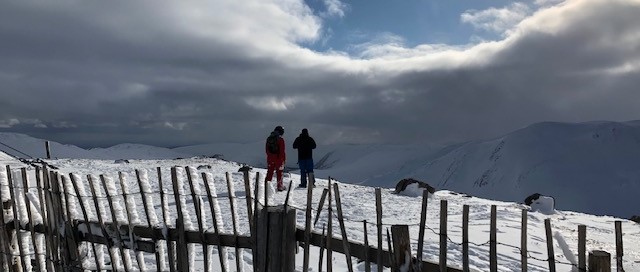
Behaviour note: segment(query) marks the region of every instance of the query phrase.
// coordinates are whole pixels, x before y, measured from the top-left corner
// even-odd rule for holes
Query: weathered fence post
[[[447,226],[448,204],[447,200],[441,200],[440,208],[441,206],[440,215],[440,248],[439,261],[440,271],[445,272],[447,271]]]
[[[393,255],[394,261],[392,262],[396,264],[396,267],[392,267],[392,271],[396,272],[403,271],[411,272],[418,271],[414,265],[412,261],[411,248],[408,225],[392,225],[391,228],[393,247]]]
[[[550,221],[548,218],[544,220],[546,236],[547,244],[548,258],[549,270],[550,272],[554,272],[556,271],[555,262],[555,257],[553,243],[553,239]]]
[[[586,225],[579,225],[578,228],[578,261],[579,259],[578,267],[579,271],[586,271]]]
[[[616,222],[615,220],[615,225],[616,247],[616,263],[617,271],[620,272],[624,272],[623,265],[623,249],[622,228],[622,221],[617,220]]]
[[[497,209],[496,205],[491,205],[490,220],[490,271],[494,272],[498,272],[497,257]]]
[[[527,236],[528,212],[525,208],[521,212],[521,218],[522,216],[521,223],[521,268],[522,272],[526,272],[528,268],[528,264],[527,253],[528,249]]]
[[[256,221],[257,243],[257,252],[254,256],[257,266],[256,271],[265,272],[273,272],[278,271],[287,272],[294,271],[295,267],[296,239],[295,235],[296,229],[296,213],[295,209],[290,209],[285,205],[271,207],[265,207],[259,213]]]
[[[588,260],[589,266],[588,272],[611,272],[611,256],[608,252],[597,250],[595,250],[591,252],[590,251]]]
[[[45,141],[45,143],[46,155],[47,159],[51,159],[50,145],[49,141]]]

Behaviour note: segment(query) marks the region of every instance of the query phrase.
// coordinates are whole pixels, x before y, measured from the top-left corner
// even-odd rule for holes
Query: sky
[[[349,143],[363,144],[448,143],[493,137],[541,121],[579,122],[597,120],[625,121],[639,119],[640,51],[640,1],[601,0],[469,1],[298,0],[88,1],[72,0],[48,1],[25,0],[0,2],[0,131],[21,133],[84,147],[104,147],[119,143],[139,143],[170,147],[207,143],[263,141],[277,124],[285,127],[285,139],[291,141],[305,127],[320,144]]]

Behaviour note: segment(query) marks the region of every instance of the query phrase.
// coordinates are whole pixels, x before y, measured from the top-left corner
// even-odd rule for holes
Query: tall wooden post
[[[51,157],[50,146],[49,141],[45,141],[46,157],[47,159],[51,159]]]
[[[296,226],[296,213],[295,209],[289,209],[285,204],[280,206],[266,207],[259,213],[256,221],[257,243],[257,254],[253,255],[256,259],[254,265],[255,271],[262,272],[291,272],[295,270],[296,237],[295,238]]]

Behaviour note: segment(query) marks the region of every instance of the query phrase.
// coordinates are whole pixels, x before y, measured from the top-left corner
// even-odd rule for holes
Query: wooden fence
[[[448,244],[454,243],[447,234],[447,200],[440,200],[439,263],[423,261],[423,254],[428,195],[424,190],[419,231],[417,254],[412,254],[408,225],[389,225],[382,222],[382,196],[380,187],[375,190],[376,208],[376,222],[363,221],[364,242],[348,240],[341,202],[339,186],[330,179],[320,198],[317,209],[313,207],[311,188],[307,191],[307,206],[300,211],[305,213],[305,227],[296,227],[296,214],[300,209],[289,205],[289,190],[283,205],[267,206],[266,184],[262,184],[258,172],[252,185],[248,167],[242,167],[245,196],[237,196],[230,175],[226,174],[226,193],[217,193],[211,175],[188,167],[179,172],[177,167],[171,168],[170,180],[163,182],[161,168],[157,167],[157,191],[151,190],[151,182],[145,173],[135,170],[137,192],[131,189],[121,172],[115,181],[105,175],[80,177],[74,174],[66,176],[45,167],[35,167],[33,174],[34,180],[30,180],[26,168],[12,169],[6,166],[6,184],[0,184],[3,208],[0,218],[0,270],[7,271],[192,271],[197,268],[207,271],[244,271],[243,251],[252,250],[252,267],[254,271],[293,271],[295,266],[295,253],[299,244],[304,249],[303,272],[317,265],[318,270],[333,271],[332,254],[336,252],[344,254],[348,270],[353,271],[352,257],[364,262],[365,271],[371,271],[371,263],[377,264],[377,271],[382,271],[383,267],[391,267],[392,271],[419,271],[469,271],[469,206],[463,205],[462,245],[462,263],[450,264],[447,259]],[[497,242],[496,206],[491,206],[490,240],[484,244],[489,246],[490,271],[498,271],[497,244],[519,249],[521,253],[521,271],[527,271],[529,256],[527,249],[527,210],[522,210],[521,246],[517,247]],[[579,226],[578,264],[560,262],[554,258],[550,220],[546,218],[545,223],[548,252],[549,271],[555,271],[556,263],[570,264],[580,271],[587,271],[587,261],[585,249],[586,229],[584,225]],[[610,254],[597,251],[589,253],[589,271],[610,271]],[[622,236],[621,221],[615,221],[617,270],[622,271]],[[228,200],[232,232],[223,232],[223,213],[218,206],[222,200]],[[327,223],[321,231],[314,229],[321,211],[327,211]],[[311,245],[319,249],[319,264],[310,264]],[[369,244],[368,225],[377,228],[377,236],[374,245]],[[339,238],[333,234],[333,223],[338,223],[340,231]],[[238,213],[238,202],[245,199],[244,213]],[[153,203],[154,196],[160,197],[160,206]],[[202,254],[202,264],[197,264],[195,257]],[[217,260],[211,256],[215,246],[218,256]],[[229,256],[227,248],[233,248],[233,258]],[[194,213],[197,225],[191,224]],[[234,259],[234,264],[229,264],[228,259]]]

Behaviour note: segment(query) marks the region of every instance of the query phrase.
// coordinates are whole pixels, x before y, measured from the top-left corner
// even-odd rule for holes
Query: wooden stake
[[[184,223],[184,218],[179,187],[176,167],[171,167],[171,178],[173,186],[173,190],[177,213],[176,228],[178,231],[178,240],[176,256],[177,260],[177,271],[188,271],[191,269],[189,268],[188,249],[184,232],[185,228]]]
[[[327,270],[328,272],[332,272],[332,250],[331,243],[333,238],[332,233],[332,200],[331,185],[332,181],[330,176],[328,179],[328,190],[329,188],[328,195],[328,219],[327,240],[327,247],[326,245],[327,251]]]
[[[236,243],[238,243],[238,238],[237,223],[235,207],[235,193],[232,189],[231,179],[229,173],[230,172],[226,172],[226,177],[228,193],[228,199],[229,197],[232,219],[232,223],[233,235]],[[235,255],[236,265],[237,271],[241,271],[241,253],[239,247],[234,247],[235,251]]]
[[[365,255],[364,259],[365,263],[365,272],[371,272],[371,269],[369,257],[369,243],[368,239],[367,222],[366,220],[363,221],[364,237],[364,251]]]
[[[462,232],[463,230],[462,244],[463,248],[462,252],[463,256],[462,255],[463,263],[463,271],[465,272],[469,272],[469,205],[463,205]]]
[[[612,255],[607,252],[598,250],[595,250],[589,253],[589,271],[600,272],[610,272],[611,270],[611,256]]]
[[[23,191],[22,189],[23,195],[22,195],[26,207],[29,221],[31,238],[34,255],[33,259],[36,261],[31,263],[35,265],[36,272],[41,270],[40,266],[41,260],[45,257],[38,253],[38,249],[36,245],[36,241],[35,224],[33,219],[33,215],[31,209],[31,202],[28,197],[28,192],[29,188],[27,175],[26,168],[21,168],[21,173],[23,184]]]
[[[349,243],[347,235],[343,217],[342,208],[338,184],[334,182],[333,186],[335,195],[336,207],[338,215],[339,224],[341,229],[342,236],[343,246],[345,253],[346,260],[349,272],[353,272],[353,266],[350,252],[349,247]]]
[[[50,145],[49,141],[45,141],[45,143],[46,155],[47,159],[51,159]]]
[[[208,179],[204,171],[201,175],[203,179],[212,216],[213,223],[214,227],[215,237],[219,238],[220,233],[218,224],[217,215],[214,208],[216,200],[212,197],[211,191]],[[219,243],[218,248],[218,253],[222,271],[227,271],[225,264],[225,258],[223,254],[223,248]]]
[[[161,202],[162,210],[162,221],[166,229],[168,229],[167,221],[169,221],[169,212],[166,208],[166,198],[162,181],[161,167],[157,167],[158,180],[159,184]],[[167,232],[167,237],[164,238],[166,242],[168,258],[170,272],[175,272],[176,268],[174,257],[175,256],[173,246],[173,242],[171,242],[168,236],[169,235]]]
[[[7,173],[7,177],[9,188],[11,200],[13,216],[14,229],[16,236],[18,250],[19,254],[19,259],[23,269],[23,271],[28,271],[25,260],[25,257],[23,249],[24,245],[23,246],[22,239],[20,233],[20,221],[19,214],[17,208],[16,201],[17,203],[18,198],[14,191],[14,187],[12,175],[11,170],[9,165],[6,166]]]
[[[307,202],[305,214],[305,223],[304,246],[303,267],[303,271],[308,271],[310,264],[309,258],[310,256],[310,234],[312,226],[311,227],[312,205],[312,200],[313,192],[312,190],[313,184],[307,184]]]
[[[317,223],[320,217],[320,214],[322,210],[327,194],[329,189],[325,188],[324,188],[322,193],[320,199],[316,213],[316,217],[315,217],[313,225],[315,226]]]
[[[446,200],[441,200],[440,207],[440,246],[439,261],[440,271],[445,272],[447,271],[447,255],[446,257],[447,249],[447,222],[448,210],[447,205],[448,205]]]
[[[120,223],[117,219],[116,213],[113,204],[113,200],[106,184],[106,179],[104,175],[100,175],[101,182],[107,198],[111,212],[112,222],[115,224],[116,228],[115,234],[119,251],[120,252],[122,261],[123,261],[124,269],[127,272],[129,272],[129,268],[132,264],[129,264],[128,258],[125,258],[125,253],[123,245],[123,241],[120,232]],[[113,266],[113,261],[112,264]]]
[[[52,236],[48,222],[48,217],[46,212],[48,209],[46,198],[44,192],[44,175],[48,175],[45,168],[43,172],[43,169],[38,166],[36,166],[36,180],[38,189],[40,206],[40,211],[42,218],[43,223],[45,226],[45,238],[44,236],[45,244],[44,257],[47,271],[54,271],[53,263],[50,257],[53,257],[52,251],[51,236]],[[41,179],[41,172],[43,177]]]
[[[149,227],[153,227],[150,218],[151,212],[155,212],[156,211],[151,211],[148,206],[146,195],[150,193],[151,192],[145,192],[142,183],[140,175],[140,171],[136,168],[135,173],[137,182],[139,186],[140,193],[142,200],[147,224]],[[152,240],[156,246],[155,254],[156,264],[156,268],[157,270],[161,270],[161,257],[159,251],[157,250],[158,244],[158,238],[155,234],[155,231],[154,234],[152,238]],[[206,259],[206,254],[205,257]]]
[[[553,244],[553,239],[550,221],[550,219],[546,219],[544,220],[545,226],[547,243],[548,255],[549,272],[554,272],[556,271],[555,262],[555,258]]]
[[[421,265],[423,258],[423,250],[424,240],[425,230],[427,211],[428,199],[428,195],[429,193],[427,189],[423,190],[423,194],[421,210],[421,216],[419,228],[418,246],[417,253],[417,257],[419,266],[422,266]]]
[[[196,195],[195,190],[194,183],[192,178],[191,167],[184,167],[187,174],[187,178],[189,185],[194,206],[196,213],[198,228],[202,242],[201,243],[202,249],[203,247],[204,261],[205,265],[204,266],[205,272],[209,272],[209,255],[208,246],[206,242],[203,225],[202,215],[201,208],[201,201],[200,196]]]
[[[623,265],[623,249],[622,228],[622,221],[616,220],[614,224],[615,224],[616,249],[616,263],[617,271],[620,272],[624,272]]]
[[[497,212],[497,208],[496,205],[491,205],[490,224],[490,271],[495,272],[497,272],[497,220],[496,216]]]
[[[101,229],[103,237],[110,237],[106,230],[106,228],[102,216],[102,212],[99,206],[98,199],[96,196],[95,186],[91,175],[87,175],[87,179],[88,179],[91,191],[91,194],[97,215],[98,220],[100,224]],[[111,266],[112,270],[118,271],[117,267],[115,264],[116,260],[114,255],[111,249],[113,246],[112,239],[107,239],[107,250],[110,258]]]
[[[578,258],[579,262],[578,267],[579,271],[586,271],[586,226],[584,225],[579,225],[578,228]]]
[[[70,173],[69,175],[71,182],[73,188],[76,195],[82,211],[84,220],[87,227],[87,236],[91,239],[94,237],[90,225],[88,224],[89,220],[86,207],[85,206],[82,200],[82,197],[78,188],[77,184],[77,180],[76,180],[74,175]],[[96,247],[94,243],[90,243],[92,248],[95,262],[96,266],[100,272],[102,269],[102,267],[98,259]],[[24,175],[26,178],[26,173]],[[35,243],[34,246],[35,248]]]
[[[526,272],[528,269],[528,263],[527,254],[528,250],[527,235],[528,217],[526,209],[522,209],[521,231],[521,268],[522,272]]]
[[[322,272],[323,259],[324,247],[321,245],[319,249],[319,260],[318,271],[321,272]],[[325,243],[320,243],[326,245],[327,241],[325,234],[326,229],[326,225],[323,225],[322,238],[323,236],[324,242]]]
[[[383,261],[383,250],[382,243],[383,239],[382,226],[382,213],[381,188],[375,188],[376,206],[376,214],[377,228],[378,238],[377,243],[378,247],[377,250],[377,264],[378,272],[382,272],[384,266],[382,265]]]
[[[133,234],[133,230],[132,213],[129,206],[129,198],[130,192],[126,189],[125,185],[125,181],[124,176],[122,172],[118,172],[121,190],[123,194],[125,209],[127,217],[129,232],[129,239],[131,243],[131,249],[136,257],[136,261],[138,265],[138,269],[142,272],[144,265],[144,257],[141,252],[139,254],[137,247],[137,243],[135,243],[135,238]]]
[[[408,265],[406,272],[413,272],[417,271],[413,265],[411,261],[412,258],[408,225],[392,225],[391,229],[393,245],[393,253],[394,263],[396,264],[395,271],[400,272],[400,266]],[[406,260],[410,260],[407,265]]]

